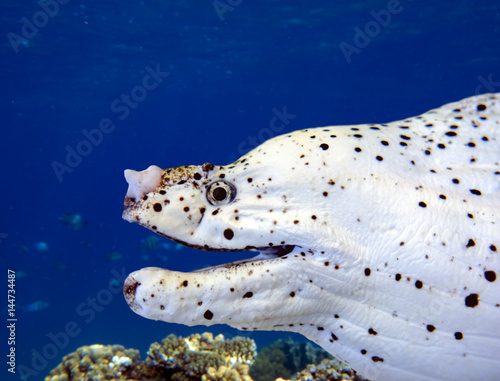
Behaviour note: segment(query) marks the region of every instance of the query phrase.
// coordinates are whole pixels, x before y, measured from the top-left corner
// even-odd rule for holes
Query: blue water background
[[[21,275],[16,279],[16,375],[11,379],[20,379],[20,370],[31,380],[40,379],[59,363],[62,356],[85,344],[118,344],[139,349],[144,357],[149,344],[173,333],[182,335],[209,330],[229,337],[240,334],[254,338],[261,347],[289,333],[243,333],[224,326],[191,328],[144,319],[133,313],[111,283],[115,273],[126,274],[142,267],[156,266],[185,271],[251,256],[247,254],[201,252],[190,248],[163,250],[168,260],[140,249],[141,240],[151,235],[148,230],[120,219],[127,187],[122,171],[127,168],[141,170],[153,164],[164,168],[203,163],[228,164],[276,132],[269,128],[277,109],[296,116],[281,127],[283,132],[310,127],[371,122],[386,122],[415,115],[442,104],[480,93],[500,91],[500,3],[492,0],[461,1],[231,1],[225,14],[217,13],[213,1],[65,1],[45,23],[38,2],[3,0],[0,6],[1,120],[0,154],[2,167],[0,217],[0,242],[2,327],[7,325],[7,268],[14,269]],[[109,118],[115,127],[77,164],[67,160],[67,151],[86,145],[84,131],[98,129],[103,118]],[[156,88],[143,93],[139,89],[147,72],[156,68],[169,73]],[[84,231],[74,231],[57,219],[66,213],[79,213],[89,224]],[[130,92],[144,98],[135,106],[113,111],[111,104]],[[7,328],[2,328],[0,379],[7,379]],[[33,35],[23,36],[23,24],[34,17],[41,26]],[[385,26],[373,16],[389,8],[395,10]],[[36,301],[48,302],[48,307],[33,311],[25,307]],[[366,28],[372,36],[355,44],[355,35]],[[106,252],[118,251],[122,258],[113,262],[106,261]],[[62,338],[68,323],[76,333],[67,340]],[[49,250],[40,252],[32,244],[46,242]],[[346,57],[340,44],[358,49]],[[52,343],[51,334],[60,338],[60,349]],[[90,299],[99,297],[103,303],[94,304]],[[53,167],[69,169],[57,174]]]

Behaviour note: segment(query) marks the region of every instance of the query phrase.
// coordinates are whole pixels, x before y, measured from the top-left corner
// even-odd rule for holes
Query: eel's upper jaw
[[[124,171],[125,178],[129,186],[126,194],[124,203],[126,208],[135,201],[140,199],[149,193],[157,189],[161,185],[163,170],[157,166],[153,165],[142,171],[137,171],[128,169]]]

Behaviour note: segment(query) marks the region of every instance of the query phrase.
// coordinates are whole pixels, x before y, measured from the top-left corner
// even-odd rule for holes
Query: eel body
[[[391,123],[327,127],[299,130],[269,140],[226,167],[209,164],[162,169],[153,165],[143,172],[125,171],[128,187],[123,218],[190,247],[213,251],[254,251],[260,253],[254,258],[188,273],[146,267],[129,275],[123,293],[132,310],[146,318],[190,325],[227,324],[242,330],[281,330],[301,333],[371,380],[494,380],[500,376],[500,140],[500,94],[485,94],[442,106],[421,115]]]

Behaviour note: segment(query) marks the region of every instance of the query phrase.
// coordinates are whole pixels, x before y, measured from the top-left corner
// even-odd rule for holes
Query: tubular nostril
[[[161,183],[161,178],[163,171],[162,169],[153,165],[142,171],[136,171],[128,169],[124,171],[124,175],[126,180],[129,185],[126,195],[127,198],[138,200],[148,193],[155,190]]]
[[[125,281],[124,284],[123,293],[127,303],[129,304],[134,303],[135,297],[135,295],[137,287],[141,285],[141,283],[137,282],[133,277],[129,276]]]

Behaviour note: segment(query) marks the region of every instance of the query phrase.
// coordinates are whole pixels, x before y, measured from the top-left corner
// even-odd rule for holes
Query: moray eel
[[[124,296],[132,310],[143,317],[188,325],[226,324],[245,331],[264,330],[294,331],[304,335],[371,380],[493,380],[500,376],[500,123],[500,93],[476,96],[438,108],[418,116],[391,123],[328,127],[301,130],[270,139],[229,166],[187,166],[163,170],[154,165],[141,172],[125,170],[128,187],[123,218],[146,227],[167,238],[198,249],[216,251],[259,251],[254,258],[187,273],[148,267],[130,274],[124,285]]]

